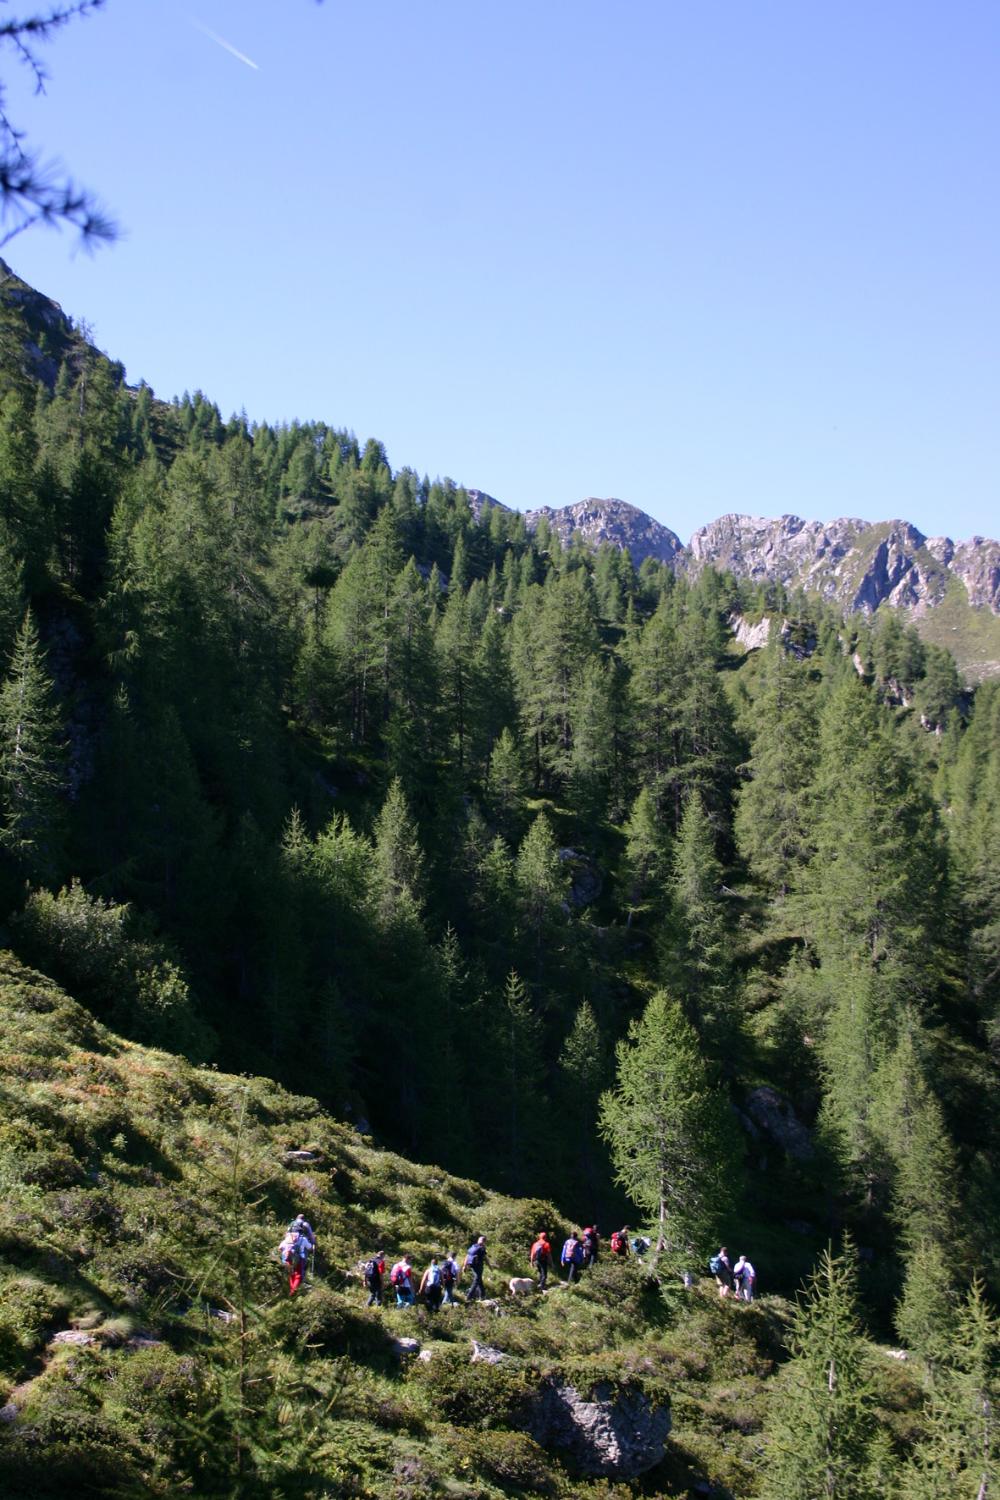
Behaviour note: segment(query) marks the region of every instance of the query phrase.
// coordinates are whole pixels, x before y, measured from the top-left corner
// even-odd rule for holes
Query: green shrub
[[[475,1434],[459,1431],[449,1437],[449,1446],[458,1472],[463,1476],[478,1473],[508,1489],[531,1495],[549,1495],[555,1492],[551,1462],[542,1448],[529,1437],[517,1432],[480,1431]]]
[[[475,1233],[487,1235],[492,1260],[526,1268],[530,1249],[540,1229],[548,1230],[556,1258],[569,1230],[552,1203],[537,1199],[516,1200],[503,1197],[491,1197],[475,1214],[472,1227]]]
[[[18,1374],[32,1354],[41,1352],[50,1334],[68,1310],[64,1291],[31,1276],[17,1276],[6,1281],[0,1288],[0,1368],[11,1374]]]
[[[353,1305],[346,1297],[321,1286],[314,1286],[308,1296],[279,1301],[268,1313],[268,1328],[287,1347],[309,1348],[328,1356],[346,1355],[362,1362],[387,1362],[391,1357],[391,1337],[379,1316],[370,1310]]]
[[[22,912],[11,921],[18,946],[28,959],[59,979],[129,1037],[141,1042],[178,1051],[198,1060],[211,1056],[216,1039],[199,1015],[177,956],[164,941],[154,935],[148,919],[135,914],[129,904],[117,904],[89,894],[76,879],[56,894],[43,889],[31,893]]]
[[[517,1427],[523,1425],[527,1409],[538,1388],[538,1373],[513,1361],[492,1365],[484,1362],[471,1363],[466,1350],[439,1350],[430,1362],[417,1361],[410,1373],[410,1382],[420,1389],[439,1420],[469,1427]]]

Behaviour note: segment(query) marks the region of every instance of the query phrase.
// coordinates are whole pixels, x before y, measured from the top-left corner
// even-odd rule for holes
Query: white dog
[[[510,1295],[515,1297],[522,1294],[528,1294],[535,1290],[535,1283],[533,1279],[525,1277],[512,1277],[508,1283]]]

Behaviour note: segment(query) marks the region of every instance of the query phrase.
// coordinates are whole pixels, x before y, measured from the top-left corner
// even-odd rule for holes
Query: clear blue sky
[[[724,512],[910,519],[929,535],[1000,534],[1000,9],[995,0],[618,0],[509,0],[503,5],[392,0],[109,0],[105,12],[67,28],[47,50],[49,93],[36,102],[8,56],[9,112],[120,218],[126,237],[90,258],[67,236],[34,229],[2,252],[21,275],[94,327],[96,341],[165,398],[196,388],[253,420],[320,419],[384,441],[391,463],[479,487],[518,509],[614,494],[645,509],[683,536]]]

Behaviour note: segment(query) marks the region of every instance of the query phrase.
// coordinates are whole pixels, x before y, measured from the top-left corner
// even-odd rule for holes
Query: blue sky
[[[518,509],[614,494],[648,511],[683,536],[725,512],[909,519],[929,535],[1000,535],[1000,87],[1000,9],[993,0],[838,0],[619,0],[619,4],[365,0],[109,0],[105,12],[67,27],[45,51],[51,80],[41,100],[4,57],[10,115],[116,213],[125,237],[89,257],[68,236],[33,229],[2,251],[17,272],[93,327],[97,343],[166,398],[195,387],[254,420],[320,419],[384,441],[391,463],[479,487]]]

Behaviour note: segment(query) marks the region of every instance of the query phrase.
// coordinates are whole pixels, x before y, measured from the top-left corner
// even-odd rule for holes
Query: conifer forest
[[[522,516],[393,462],[378,442],[316,421],[278,426],[227,417],[197,391],[167,404],[67,325],[40,322],[14,277],[5,281],[0,366],[0,918],[5,952],[0,1212],[0,1473],[12,1495],[668,1495],[986,1500],[1000,1494],[995,1430],[1000,1292],[1000,680],[972,685],[891,608],[847,619],[821,598],[706,570],[681,572],[613,548],[566,545]],[[365,1309],[360,1284],[342,1279],[384,1241],[422,1257],[487,1229],[493,1266],[525,1276],[537,1229],[625,1223],[651,1239],[645,1264],[605,1257],[578,1289],[537,1298],[492,1321],[458,1311],[430,1362],[401,1367],[385,1330],[428,1338],[428,1316]],[[671,1439],[635,1473],[553,1460],[551,1434],[524,1415],[532,1382],[554,1360],[579,1386],[612,1381],[672,1409]],[[289,1300],[271,1258],[287,1217],[305,1206],[325,1256],[310,1297]],[[750,1308],[720,1298],[706,1266],[721,1241],[758,1266],[758,1298]],[[114,1338],[50,1358],[53,1333],[133,1320]],[[276,1184],[255,1165],[270,1152],[314,1153],[320,1165]],[[458,1316],[508,1362],[468,1364]],[[733,621],[772,622],[766,646],[737,644]],[[55,1091],[60,1058],[75,1057],[76,1091]],[[196,1321],[206,1296],[237,1325]]]

